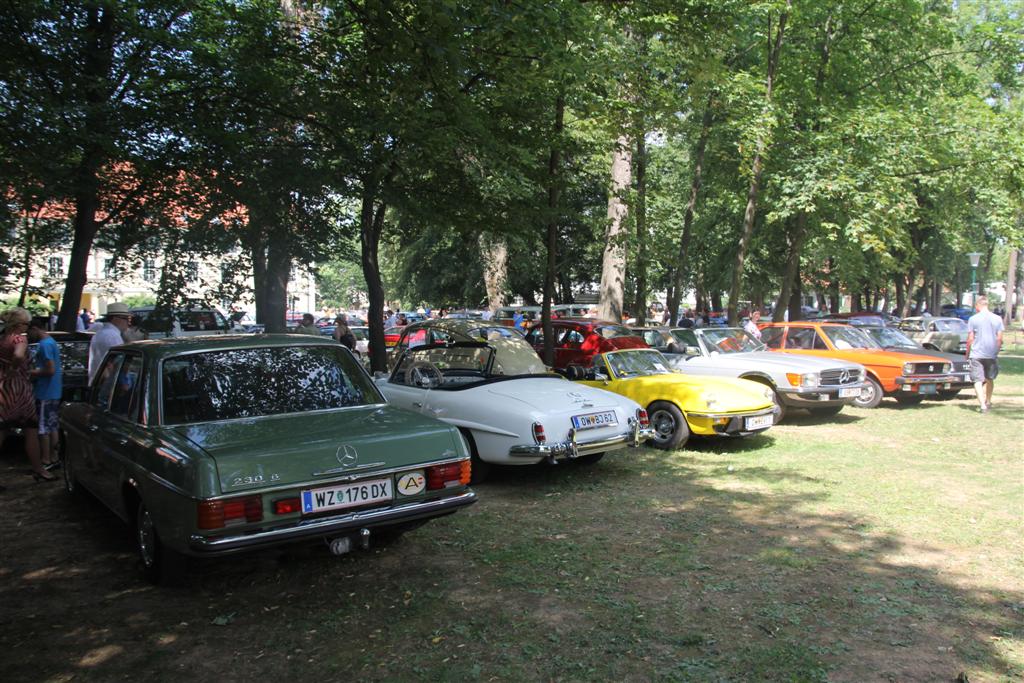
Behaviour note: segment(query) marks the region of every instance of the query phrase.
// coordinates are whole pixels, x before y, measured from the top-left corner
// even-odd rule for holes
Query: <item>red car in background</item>
[[[586,366],[590,366],[594,356],[605,352],[633,348],[649,348],[642,338],[634,334],[629,328],[617,323],[590,319],[552,319],[552,330],[555,338],[554,369],[564,369],[571,364]],[[526,340],[543,356],[544,345],[543,328],[538,320],[536,324],[526,335]]]

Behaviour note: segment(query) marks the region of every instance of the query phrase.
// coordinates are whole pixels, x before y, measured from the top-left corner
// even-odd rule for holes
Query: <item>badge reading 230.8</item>
[[[398,479],[397,488],[399,494],[407,496],[418,494],[425,489],[425,478],[422,472],[417,471],[404,474]]]

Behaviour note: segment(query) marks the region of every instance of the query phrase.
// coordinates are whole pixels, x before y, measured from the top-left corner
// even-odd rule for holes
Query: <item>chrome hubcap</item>
[[[155,561],[155,534],[151,517],[148,511],[144,507],[140,507],[139,517],[137,527],[137,537],[140,554],[145,565],[149,567],[153,565]]]
[[[875,388],[873,384],[868,383],[863,386],[860,396],[857,402],[863,404],[867,404],[873,401],[875,396]]]
[[[673,416],[663,409],[655,412],[650,416],[650,422],[655,431],[654,437],[656,441],[661,442],[668,441],[673,435],[676,430],[676,425]]]

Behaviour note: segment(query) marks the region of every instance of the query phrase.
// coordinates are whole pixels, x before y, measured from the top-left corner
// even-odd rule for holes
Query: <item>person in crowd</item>
[[[59,347],[40,322],[32,321],[28,330],[28,338],[31,343],[36,343],[34,366],[30,371],[38,416],[38,433],[41,465],[47,470],[59,464],[58,448],[59,414],[62,395],[62,367]]]
[[[524,316],[520,310],[516,310],[513,315],[512,319],[514,328],[520,330],[524,330]]]
[[[336,323],[333,335],[334,339],[351,350],[356,351],[356,340],[354,335],[349,327],[346,314],[341,313],[337,315],[335,322]]]
[[[40,457],[38,433],[38,418],[29,371],[28,341],[26,334],[32,316],[22,307],[13,307],[0,313],[0,321],[3,325],[3,330],[0,334],[0,433],[5,437],[8,430],[19,428],[23,431],[25,448],[35,481],[56,481],[57,477],[44,468]]]
[[[301,323],[295,328],[295,333],[319,336],[320,334],[319,328],[315,325],[315,320],[312,314],[307,313],[302,315]]]
[[[393,327],[397,325],[398,317],[396,313],[394,313],[389,309],[385,309],[384,313],[385,317],[384,327],[387,328]]]
[[[129,328],[131,313],[126,303],[114,302],[108,305],[106,314],[98,325],[98,329],[90,343],[89,354],[88,380],[91,385],[108,351],[112,348],[124,343],[123,333]]]
[[[975,303],[976,313],[968,321],[968,335],[966,345],[966,355],[969,360],[970,374],[980,406],[979,411],[986,414],[991,409],[994,381],[999,371],[997,357],[1003,342],[1004,325],[1002,319],[989,311],[987,297],[979,296]]]
[[[81,321],[82,326],[80,331],[88,330],[93,321],[93,317],[88,309],[82,308],[80,312],[79,317]]]
[[[751,313],[746,323],[744,324],[743,329],[750,335],[756,339],[760,340],[762,335],[760,330],[758,327],[758,323],[761,317],[760,310],[754,309]]]
[[[397,316],[396,326],[403,327],[408,325],[408,321],[404,313],[399,313]]]
[[[121,334],[126,343],[142,340],[148,338],[145,332],[142,328],[142,320],[140,316],[136,315],[132,315],[130,319],[128,328]]]

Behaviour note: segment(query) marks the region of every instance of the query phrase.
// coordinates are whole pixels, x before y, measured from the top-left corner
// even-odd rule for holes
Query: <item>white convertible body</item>
[[[377,385],[390,403],[443,420],[461,429],[474,455],[483,463],[517,465],[586,457],[595,462],[603,452],[640,444],[652,435],[645,412],[633,400],[599,389],[583,386],[548,372],[532,348],[521,339],[492,339],[488,342],[466,342],[416,347],[406,351],[389,377],[378,378]]]

